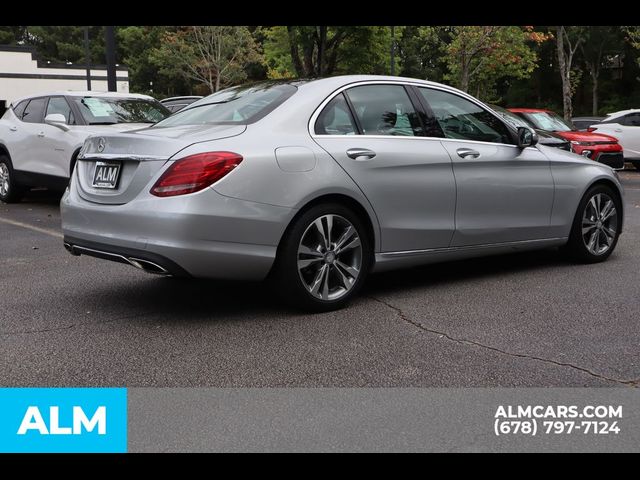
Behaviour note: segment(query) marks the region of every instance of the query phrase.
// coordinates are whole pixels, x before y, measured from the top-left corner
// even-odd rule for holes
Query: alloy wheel
[[[0,163],[0,196],[4,197],[8,195],[10,187],[10,175],[8,167],[5,163]]]
[[[322,300],[337,300],[351,290],[356,283],[362,270],[363,254],[362,242],[354,225],[342,216],[331,214],[327,214],[319,217],[308,226],[303,234],[298,248],[297,257],[298,272],[303,284],[312,296]]]
[[[598,193],[590,198],[585,207],[582,220],[582,235],[584,243],[587,249],[591,254],[599,256],[605,253],[610,249],[614,242],[617,234],[618,226],[618,214],[613,199],[608,195],[604,193]]]

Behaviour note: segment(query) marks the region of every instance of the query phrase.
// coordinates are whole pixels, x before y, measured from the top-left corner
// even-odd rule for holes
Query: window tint
[[[446,138],[510,144],[514,143],[509,131],[505,124],[492,114],[486,111],[474,103],[456,95],[447,92],[425,88],[419,88],[420,93],[429,105],[442,129]]]
[[[623,121],[623,125],[628,126],[640,126],[640,113],[632,113],[634,114],[629,114],[625,116]]]
[[[28,102],[28,100],[23,100],[23,101],[16,105],[13,109],[14,114],[20,119],[21,119]]]
[[[155,126],[160,127],[166,127],[186,125],[209,124],[232,124],[245,125],[258,121],[292,96],[298,90],[295,85],[288,83],[284,84],[271,81],[255,84],[229,88],[218,92],[196,101]]]
[[[37,123],[42,122],[44,110],[45,102],[46,98],[36,98],[31,100],[30,100],[24,111],[22,119],[24,122],[33,123]]]
[[[140,98],[122,97],[90,97],[71,97],[72,102],[76,104],[81,114],[89,125],[115,124],[118,123],[156,123],[168,117],[171,113],[167,108],[157,101]]]
[[[417,136],[422,134],[421,123],[408,95],[403,86],[397,85],[366,85],[349,89],[347,94],[355,110],[355,114],[358,118],[363,134],[370,135]]]
[[[353,135],[357,134],[357,129],[348,105],[343,94],[339,94],[330,101],[319,115],[315,125],[315,133],[321,135]]]
[[[70,107],[68,103],[64,97],[51,97],[49,100],[46,112],[45,117],[50,114],[61,114],[65,117],[67,125],[75,125],[75,120],[73,114]]]

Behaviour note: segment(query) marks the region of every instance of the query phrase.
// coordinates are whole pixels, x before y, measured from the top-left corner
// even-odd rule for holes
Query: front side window
[[[348,105],[342,93],[335,97],[327,104],[318,117],[315,124],[315,133],[319,135],[353,135],[357,134],[357,129]]]
[[[31,99],[25,108],[22,118],[22,122],[33,123],[41,123],[43,119],[44,108],[46,99],[44,98],[34,98],[36,99]]]
[[[440,126],[446,138],[508,144],[514,144],[513,139],[506,125],[495,116],[469,100],[448,92],[426,88],[419,88],[420,93],[428,104]]]
[[[75,120],[73,114],[70,107],[68,103],[64,97],[51,97],[49,100],[45,116],[52,114],[62,114],[65,118],[66,123],[69,125],[75,125]]]
[[[199,125],[203,124],[214,125],[219,124],[244,125],[255,122],[266,115],[289,98],[297,91],[297,87],[291,84],[264,82],[256,85],[247,85],[225,89],[195,102],[176,113],[155,127],[169,127],[187,125]]]
[[[72,101],[76,104],[87,124],[92,125],[99,125],[123,123],[156,123],[168,117],[171,113],[168,109],[158,102],[153,100],[149,100],[142,98],[92,97],[88,96],[86,97],[71,97]]]
[[[416,136],[422,135],[422,128],[420,120],[404,87],[400,85],[364,85],[349,89],[346,93],[352,104],[364,135]]]

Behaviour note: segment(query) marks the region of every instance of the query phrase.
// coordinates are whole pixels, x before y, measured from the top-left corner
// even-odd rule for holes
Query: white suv
[[[607,117],[598,123],[592,124],[589,128],[594,131],[607,134],[616,137],[624,150],[624,157],[625,161],[630,161],[636,169],[640,170],[640,109],[631,109],[608,114]]]
[[[143,128],[164,119],[172,113],[151,96],[132,94],[95,92],[67,92],[36,95],[19,99],[12,103],[0,120],[0,200],[6,202],[18,201],[25,190],[31,187],[44,186],[56,189],[64,189],[73,170],[78,153],[88,135]]]

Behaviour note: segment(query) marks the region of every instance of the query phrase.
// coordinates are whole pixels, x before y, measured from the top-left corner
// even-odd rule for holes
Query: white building
[[[43,92],[71,90],[87,90],[86,71],[84,64],[56,64],[40,60],[32,47],[0,45],[0,116],[13,100],[28,95],[37,94]],[[106,65],[91,65],[91,89],[95,91],[108,91]],[[117,92],[129,93],[129,83],[128,70],[123,67],[117,67]]]

